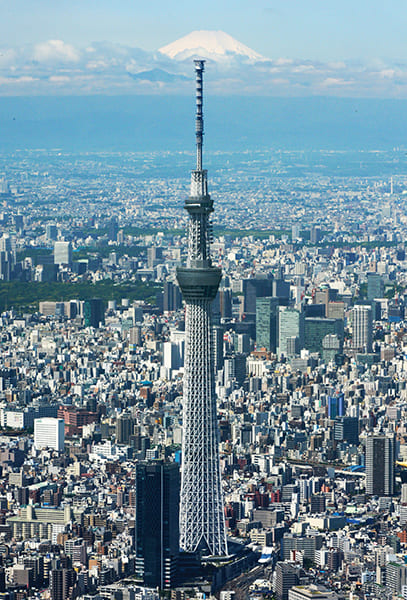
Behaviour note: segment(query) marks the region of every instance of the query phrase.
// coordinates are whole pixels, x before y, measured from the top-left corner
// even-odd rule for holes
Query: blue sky
[[[207,0],[200,3],[182,0],[0,0],[1,28],[1,43],[9,45],[35,43],[57,38],[73,44],[83,45],[93,41],[119,42],[149,50],[154,50],[196,29],[218,29],[223,30],[269,58],[283,57],[315,60],[372,59],[403,59],[406,55],[407,6],[405,0],[339,0]]]
[[[222,93],[220,82],[230,76],[229,92],[281,95],[328,94],[407,98],[407,0],[339,0],[207,0],[201,3],[181,0],[0,0],[0,95],[88,93],[102,93],[107,89],[112,93],[162,93],[172,86],[135,81],[134,73],[154,68],[184,74],[180,66],[157,60],[154,51],[196,29],[222,30],[270,60],[269,68],[242,68],[242,80],[238,82],[238,70],[218,73],[219,84],[215,91]]]

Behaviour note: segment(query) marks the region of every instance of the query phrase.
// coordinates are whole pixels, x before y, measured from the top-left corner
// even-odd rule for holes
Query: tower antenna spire
[[[204,132],[203,121],[203,76],[205,61],[203,60],[194,60],[196,73],[196,149],[197,157],[196,170],[202,170],[202,159],[203,137]]]

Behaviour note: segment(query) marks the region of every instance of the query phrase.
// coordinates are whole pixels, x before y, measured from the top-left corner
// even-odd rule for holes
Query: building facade
[[[367,494],[382,496],[390,496],[394,494],[394,471],[395,449],[394,437],[385,435],[373,435],[366,438],[366,490]]]
[[[146,586],[167,589],[174,586],[176,579],[177,564],[179,551],[179,499],[180,483],[179,468],[177,464],[155,460],[143,463],[139,462],[136,467],[136,512],[135,535],[136,557],[136,574]]]
[[[64,450],[65,434],[65,424],[63,419],[59,418],[44,417],[42,418],[34,419],[34,447],[39,450],[44,448],[48,448],[60,451]]]
[[[273,297],[261,297],[256,299],[256,345],[257,349],[264,348],[269,351],[275,353],[277,346],[277,320],[279,300]]]
[[[370,306],[364,305],[356,305],[352,310],[352,348],[362,352],[371,352],[372,346],[372,310]]]

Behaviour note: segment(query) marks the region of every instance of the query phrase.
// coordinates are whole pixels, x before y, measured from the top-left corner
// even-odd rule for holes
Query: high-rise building
[[[118,228],[118,224],[117,219],[113,217],[109,222],[108,225],[108,237],[110,241],[117,241]]]
[[[311,228],[310,233],[310,240],[312,244],[316,244],[320,242],[322,239],[322,232],[320,227],[318,226],[313,225]]]
[[[325,363],[336,360],[339,360],[343,349],[343,345],[342,340],[335,334],[329,334],[324,336],[322,340],[322,358]]]
[[[224,363],[223,343],[224,333],[224,328],[219,325],[214,325],[212,330],[213,334],[213,356],[215,371],[216,372],[222,368]]]
[[[174,586],[176,578],[177,563],[179,551],[179,492],[180,488],[179,473],[179,468],[177,464],[155,460],[147,462],[139,462],[136,466],[136,507],[135,530],[136,564],[136,573],[146,586],[167,589]]]
[[[220,317],[227,319],[232,317],[232,296],[230,290],[219,290],[219,299]]]
[[[323,341],[326,335],[337,335],[338,339],[343,340],[343,321],[338,319],[333,319],[314,317],[305,318],[305,324],[304,347],[311,352],[319,352],[322,356],[323,348]]]
[[[70,242],[62,241],[56,241],[54,247],[54,263],[60,265],[72,265],[72,246]]]
[[[253,278],[251,279],[245,279],[242,281],[243,287],[243,294],[244,298],[243,305],[243,310],[246,316],[251,314],[256,315],[256,302],[258,298],[272,295],[272,279],[262,278]]]
[[[352,348],[362,352],[371,352],[372,346],[372,310],[370,306],[366,305],[355,305],[352,310]]]
[[[278,298],[272,297],[260,297],[256,299],[256,345],[257,349],[263,348],[274,353],[276,352],[277,342],[277,325],[278,305],[279,303]]]
[[[182,298],[181,293],[177,285],[170,281],[165,281],[163,289],[163,312],[171,312],[180,309],[182,306]]]
[[[277,600],[288,600],[288,593],[291,588],[299,584],[299,580],[300,570],[298,566],[296,566],[282,562],[277,562],[275,572],[274,592]]]
[[[326,498],[324,494],[312,494],[311,499],[310,506],[311,514],[320,514],[326,511]]]
[[[386,564],[386,588],[392,591],[396,595],[400,595],[400,593],[407,584],[407,565],[400,562],[393,561]]]
[[[210,215],[213,211],[213,203],[208,192],[207,173],[202,167],[203,117],[202,109],[204,61],[196,60],[196,143],[197,157],[196,168],[192,172],[190,195],[185,202],[185,208],[189,214],[187,266],[177,268],[177,277],[186,306],[185,323],[186,340],[183,389],[183,426],[181,495],[180,502],[180,547],[187,552],[202,551],[210,555],[219,556],[227,555],[227,548],[219,458],[219,435],[216,411],[211,304],[216,296],[221,278],[221,269],[212,265],[210,250],[212,235]]]
[[[40,418],[34,419],[34,445],[36,449],[50,448],[61,452],[64,448],[65,423],[63,419],[59,418],[44,417]]]
[[[131,353],[135,353],[138,346],[142,345],[142,333],[141,328],[140,326],[136,326],[129,329],[129,350]]]
[[[246,355],[242,353],[233,353],[225,356],[224,361],[224,374],[225,384],[229,381],[236,380],[237,384],[241,386],[246,378]]]
[[[303,331],[304,327],[304,323],[303,314],[293,308],[284,306],[280,306],[278,310],[278,351],[279,355],[292,356],[298,353],[303,346],[304,340],[304,335]]]
[[[169,369],[179,369],[183,366],[184,360],[185,347],[185,343],[184,339],[178,339],[180,340],[164,342],[163,347],[163,366]]]
[[[293,224],[291,230],[291,236],[292,242],[296,242],[300,237],[300,225],[298,224]]]
[[[281,278],[276,278],[272,282],[272,296],[279,298],[279,305],[287,305],[289,301],[290,295],[290,283]]]
[[[116,423],[116,441],[121,444],[128,444],[131,436],[133,432],[134,421],[130,414],[123,414],[117,418]]]
[[[367,296],[368,302],[378,298],[382,298],[384,293],[384,285],[382,277],[379,273],[367,273]]]
[[[51,600],[66,600],[72,596],[72,589],[74,585],[76,573],[73,569],[61,568],[51,570],[50,577],[50,594]]]
[[[104,303],[102,299],[95,298],[88,300],[84,301],[83,310],[84,326],[90,326],[95,328],[99,328],[101,324],[104,324]]]
[[[150,269],[163,262],[163,252],[161,247],[152,246],[147,248],[147,264]]]
[[[328,418],[333,419],[344,416],[346,411],[345,398],[343,392],[336,392],[328,396],[327,409],[328,407]]]
[[[213,319],[215,323],[219,322],[220,318],[224,319],[228,319],[232,318],[232,294],[230,289],[219,289],[217,294],[212,305],[212,309]]]
[[[57,230],[57,226],[55,224],[49,223],[46,226],[46,240],[49,241],[56,241],[58,232]]]
[[[349,417],[341,416],[336,419],[334,423],[334,441],[344,441],[350,444],[354,445],[358,445],[359,441],[359,421],[357,417]]]
[[[247,355],[250,354],[250,335],[247,333],[238,333],[234,335],[234,347],[236,352],[242,354],[242,353]]]
[[[394,471],[395,449],[394,437],[389,435],[371,435],[366,438],[366,490],[367,494],[382,496],[391,496],[394,492]]]

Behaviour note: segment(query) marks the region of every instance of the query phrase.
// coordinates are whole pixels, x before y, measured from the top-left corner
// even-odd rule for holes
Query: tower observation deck
[[[212,265],[210,253],[212,234],[210,215],[213,211],[213,203],[207,189],[207,171],[202,168],[203,126],[203,81],[204,61],[195,59],[196,83],[196,168],[192,171],[190,195],[184,203],[189,216],[187,265],[177,269],[177,278],[186,306],[185,328],[186,339],[183,392],[183,435],[180,510],[180,548],[187,552],[201,551],[210,556],[227,556],[227,547],[219,459],[219,436],[216,409],[213,352],[211,304],[216,295],[222,275],[221,269]]]

